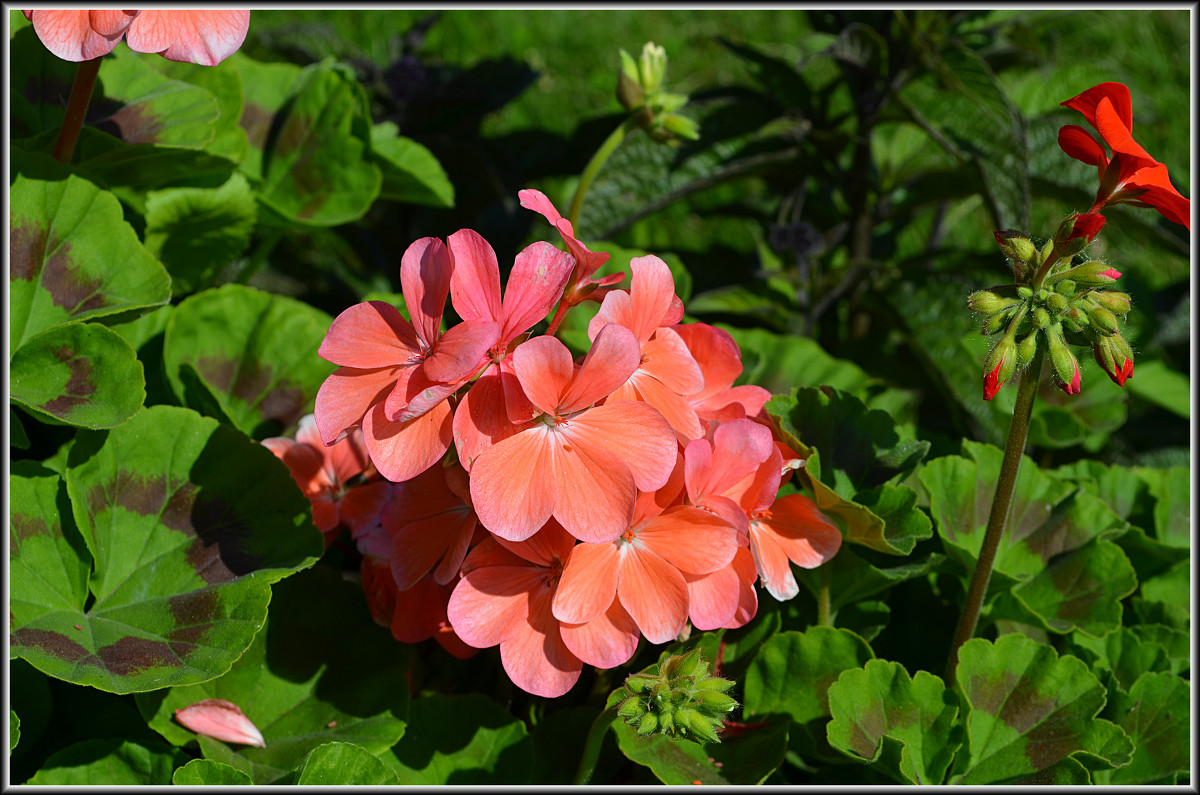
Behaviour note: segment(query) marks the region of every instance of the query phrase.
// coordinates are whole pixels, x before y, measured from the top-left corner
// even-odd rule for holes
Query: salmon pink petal
[[[735,555],[737,548],[737,533],[735,528],[717,515],[692,506],[677,506],[669,509],[646,525],[637,529],[637,539],[649,549],[685,574],[704,574],[726,567]]]
[[[437,462],[445,453],[452,439],[452,413],[448,403],[442,402],[418,418],[405,422],[394,422],[386,418],[383,404],[377,404],[363,417],[363,432],[370,458],[382,476],[394,482],[403,482],[419,474]]]
[[[476,648],[485,648],[498,644],[527,627],[530,591],[543,585],[545,573],[533,566],[487,566],[471,570],[455,586],[447,606],[447,616],[457,635],[466,643]]]
[[[584,663],[604,669],[616,667],[629,661],[636,650],[639,638],[638,626],[615,598],[609,609],[591,621],[580,624],[560,624],[560,634],[567,648]]]
[[[504,313],[504,322],[500,340],[506,342],[543,320],[558,301],[575,265],[571,256],[546,242],[536,242],[518,253],[509,276],[503,301]]]
[[[749,514],[769,508],[774,502],[782,482],[783,464],[784,459],[777,446],[771,453],[766,462],[759,466],[753,477],[745,479],[726,493],[737,501],[744,511]]]
[[[261,733],[236,704],[222,699],[206,699],[175,711],[175,718],[182,725],[195,733],[216,738],[225,742],[261,747],[265,747],[265,742]]]
[[[107,38],[121,37],[140,12],[135,10],[89,10],[89,26],[97,33]]]
[[[587,408],[607,396],[627,381],[637,368],[640,360],[640,346],[630,331],[622,326],[609,324],[596,335],[589,350],[574,377],[560,398],[557,410],[563,414],[569,414]]]
[[[749,474],[756,472],[763,463],[769,459],[775,450],[771,431],[763,425],[747,418],[720,424],[713,434],[713,465],[708,474],[708,491],[712,493],[725,493],[732,489]]]
[[[561,621],[573,624],[583,624],[601,616],[613,602],[616,594],[619,565],[619,555],[616,545],[612,543],[593,544],[582,543],[573,548],[564,568],[553,600],[553,615]]]
[[[548,698],[558,697],[567,693],[579,678],[583,664],[565,645],[560,635],[558,622],[553,618],[550,608],[551,594],[549,589],[543,586],[532,591],[529,596],[529,619],[501,642],[501,659],[504,669],[514,684],[529,693]]]
[[[396,485],[388,481],[377,481],[348,489],[340,504],[339,511],[341,520],[346,523],[355,539],[379,525],[379,518],[392,496],[392,492]]]
[[[702,390],[690,396],[693,401],[701,401],[730,387],[743,370],[740,350],[730,334],[722,329],[701,323],[691,323],[674,327],[675,331],[684,342],[703,374],[704,384]]]
[[[366,369],[417,363],[421,353],[414,329],[395,307],[381,301],[368,301],[351,306],[335,318],[318,350],[318,355],[330,362],[342,366]]]
[[[457,658],[464,660],[469,659],[479,652],[478,650],[465,644],[457,635],[447,621],[438,627],[433,637],[448,653]]]
[[[628,292],[623,290],[613,290],[606,294],[602,300],[600,309],[589,322],[588,331],[589,339],[594,339],[599,332],[605,325],[612,324],[627,326],[632,323],[632,300]]]
[[[777,536],[756,522],[751,524],[750,533],[750,548],[763,587],[777,600],[784,601],[791,599],[798,593],[798,586],[792,573],[789,559]]]
[[[91,12],[84,10],[39,10],[26,12],[39,39],[50,52],[61,59],[77,62],[95,59],[111,52],[120,40],[121,32],[108,38],[92,28],[89,16]]]
[[[757,385],[746,384],[724,390],[701,401],[696,401],[693,395],[693,405],[701,421],[728,421],[745,417],[756,417],[761,415],[764,404],[773,397],[770,392]]]
[[[741,582],[732,567],[727,566],[709,573],[700,575],[684,574],[688,589],[689,617],[693,625],[698,629],[707,631],[723,627],[733,619],[739,605]]]
[[[168,60],[214,66],[237,51],[245,40],[249,24],[250,10],[221,11],[215,10],[167,11],[144,10],[131,24],[126,34],[126,41],[133,50],[146,53],[158,53]]]
[[[313,522],[322,533],[326,535],[326,548],[334,540],[331,533],[339,527],[339,514],[337,505],[328,494],[324,495],[316,495],[311,498],[313,514]]]
[[[540,191],[533,189],[527,189],[517,192],[521,207],[541,213],[552,225],[556,225],[562,217],[547,197]]]
[[[643,344],[659,326],[670,325],[679,320],[671,306],[676,298],[673,277],[669,268],[663,260],[653,255],[631,258],[630,265],[632,273],[630,294],[632,301],[631,330]]]
[[[465,576],[475,569],[498,566],[514,567],[520,569],[528,567],[529,562],[502,545],[499,538],[480,528],[483,537],[469,552],[463,563],[461,574]]]
[[[1097,126],[1096,122],[1097,108],[1101,101],[1107,99],[1113,108],[1119,120],[1126,130],[1132,132],[1131,93],[1126,85],[1115,82],[1105,82],[1093,87],[1071,99],[1059,104],[1081,112],[1093,126]]]
[[[529,538],[521,542],[512,541],[496,536],[495,541],[525,561],[539,566],[550,567],[568,559],[577,540],[572,536],[555,520],[550,519],[539,531]]]
[[[463,516],[457,527],[452,529],[452,538],[441,561],[434,570],[432,576],[435,582],[442,584],[452,584],[459,573],[478,524],[477,518],[473,510],[468,510]]]
[[[564,344],[554,337],[538,336],[530,339],[518,346],[512,355],[513,370],[518,378],[524,393],[532,404],[545,413],[552,414],[557,410],[561,396],[570,383],[576,369],[569,351]]]
[[[501,382],[501,374],[497,368],[489,368],[474,383],[462,398],[454,412],[453,434],[459,461],[469,471],[480,454],[495,443],[520,431],[522,426],[511,423],[505,411],[505,396]]]
[[[499,324],[492,322],[465,322],[448,329],[438,340],[431,353],[421,365],[428,379],[438,382],[461,382],[471,377],[486,363],[485,354],[496,341],[500,330]]]
[[[392,390],[403,369],[398,367],[363,369],[341,367],[325,379],[316,396],[314,414],[320,435],[326,445],[332,444],[347,434],[349,430],[362,424],[365,415],[372,406],[381,405]]]
[[[391,570],[399,591],[406,590],[431,571],[448,553],[451,546],[461,546],[461,555],[457,556],[457,563],[449,575],[434,580],[442,584],[449,582],[457,573],[466,552],[466,542],[458,543],[463,534],[463,525],[467,523],[465,537],[468,542],[474,529],[474,518],[469,508],[461,505],[460,510],[449,513],[437,514],[401,524],[393,534],[390,553]]]
[[[640,491],[636,501],[631,526],[638,527],[647,523],[671,506],[683,503],[683,476],[682,455],[677,453],[676,464],[666,484],[655,491]]]
[[[678,447],[674,432],[659,412],[648,404],[636,402],[622,402],[598,406],[570,418],[564,427],[568,436],[591,449],[602,447],[620,459],[628,468],[638,489],[644,491],[652,491],[662,488],[667,482],[676,464]]]
[[[739,580],[739,602],[737,610],[732,618],[725,626],[731,629],[743,626],[756,616],[758,603],[757,594],[754,583],[757,578],[757,572],[753,557],[747,546],[740,548],[730,567],[737,573]]]
[[[396,593],[390,626],[393,637],[399,642],[408,643],[418,643],[435,636],[446,622],[447,604],[451,595],[451,588],[434,582],[427,577],[408,590]]]
[[[704,430],[694,409],[687,399],[663,384],[658,379],[640,370],[631,377],[631,382],[642,401],[655,408],[664,418],[681,439],[686,442],[704,436]],[[607,403],[616,402],[610,397]]]
[[[332,474],[334,483],[344,484],[356,476],[365,472],[370,467],[370,460],[360,430],[355,430],[340,442],[328,448],[320,447],[325,453],[327,470]],[[320,440],[313,415],[307,415],[301,423],[302,430],[306,420],[311,429],[311,437]]]
[[[537,532],[554,512],[558,491],[553,468],[552,441],[547,438],[551,430],[537,423],[531,427],[488,448],[474,460],[471,471],[471,498],[479,519],[487,529],[496,535],[512,541],[522,541]]]
[[[1084,129],[1076,125],[1066,125],[1059,129],[1058,140],[1059,144],[1063,151],[1071,157],[1093,166],[1103,167],[1107,165],[1108,157],[1102,146]]]
[[[636,496],[635,482],[629,467],[606,447],[604,442],[592,436],[576,436],[577,422],[573,420],[571,430],[552,431],[553,443],[550,462],[557,494],[553,515],[573,537],[589,543],[600,543],[615,540],[630,527]]]
[[[841,546],[842,534],[838,527],[819,510],[814,501],[804,495],[793,494],[779,498],[756,522],[776,537],[776,541],[785,552],[791,561],[804,568],[815,568],[833,557]]]
[[[446,300],[449,293],[453,265],[446,245],[439,238],[427,237],[416,241],[409,246],[402,257],[401,272],[402,293],[417,334],[427,349],[431,349],[438,337]]]
[[[642,362],[640,366],[641,371],[654,377],[674,392],[684,396],[690,396],[699,392],[704,386],[704,377],[697,363],[681,337],[672,328],[660,327],[642,347]]]
[[[488,321],[501,322],[503,318],[501,299],[499,268],[495,252],[485,239],[473,230],[463,229],[448,237],[448,244],[454,265],[450,283],[451,299],[456,312],[465,321]]]
[[[536,405],[532,403],[525,393],[513,367],[513,357],[504,357],[498,364],[503,395],[503,402],[508,419],[511,424],[518,425],[534,419],[541,413]]]
[[[390,420],[397,422],[406,422],[421,416],[434,407],[442,403],[455,392],[462,382],[446,383],[431,381],[426,375],[423,367],[405,369],[398,378],[396,385],[384,402],[385,414]]]
[[[325,460],[321,452],[325,447],[316,448],[285,437],[270,437],[262,440],[261,444],[271,450],[287,467],[294,481],[307,496],[328,486],[321,474]]]
[[[641,632],[650,643],[664,643],[678,637],[687,619],[688,607],[686,582],[680,572],[656,554],[646,549],[638,549],[635,543],[624,546],[618,589],[618,597],[622,605],[633,618]]]

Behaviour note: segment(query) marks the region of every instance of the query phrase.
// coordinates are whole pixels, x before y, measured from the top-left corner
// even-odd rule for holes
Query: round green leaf
[[[194,759],[175,770],[172,776],[171,783],[176,785],[191,786],[208,786],[251,785],[252,781],[247,774],[228,765],[205,759]]]
[[[249,645],[265,618],[271,583],[313,563],[324,549],[319,534],[311,523],[311,507],[296,488],[285,466],[269,451],[230,428],[177,407],[152,406],[109,434],[93,434],[73,445],[65,472],[71,512],[86,544],[86,553],[63,540],[42,541],[49,531],[36,526],[36,547],[21,547],[13,573],[10,650],[51,676],[121,694],[208,680],[225,672]],[[43,475],[37,482],[42,525],[49,525],[48,483]],[[42,570],[64,570],[59,589],[45,589]],[[85,590],[78,573],[89,552],[93,568]]]
[[[395,641],[388,630],[373,623],[360,586],[342,579],[339,573],[325,566],[317,566],[275,585],[268,624],[227,674],[207,682],[136,695],[137,706],[151,728],[176,746],[197,740],[197,736],[174,721],[175,710],[212,697],[236,703],[262,733],[266,746],[261,748],[228,744],[202,735],[198,738],[204,757],[233,767],[249,775],[255,784],[268,784],[289,777],[313,748],[334,741],[352,743],[375,755],[385,754],[404,734],[408,709],[407,648]]]
[[[179,400],[201,412],[227,419],[244,432],[258,439],[278,435],[310,410],[318,388],[335,367],[317,356],[317,351],[333,319],[326,314],[302,302],[243,286],[231,284],[191,296],[178,305],[168,324],[164,341],[164,361],[169,381]]]
[[[171,79],[180,81],[209,91],[217,99],[219,115],[214,124],[214,138],[205,145],[205,150],[239,163],[245,158],[248,147],[247,135],[239,123],[243,110],[243,86],[240,73],[236,65],[227,60],[215,66],[210,66],[172,61],[162,58],[141,59],[157,71]]]
[[[523,722],[486,697],[477,694],[435,695],[413,700],[409,715],[409,731],[382,759],[406,785],[472,784],[517,784],[530,781],[533,761],[532,744]]]
[[[149,308],[166,303],[170,295],[170,279],[161,264],[145,250],[131,226],[123,219],[123,211],[116,197],[74,174],[68,168],[45,156],[12,148],[11,163],[13,171],[10,194],[10,355],[39,333],[62,323]]]
[[[794,722],[802,724],[827,718],[830,714],[827,690],[843,671],[861,666],[874,656],[866,642],[850,631],[815,625],[802,633],[791,631],[779,633],[770,639],[755,658],[746,673],[743,712],[748,717],[772,713],[786,713]]]
[[[1106,700],[1105,689],[1083,662],[1073,656],[1060,657],[1054,649],[1023,636],[1013,634],[1000,637],[995,643],[982,639],[971,640],[960,648],[956,678],[962,696],[968,740],[965,754],[960,753],[950,784],[986,784],[1017,780],[1054,767],[1077,754],[1107,761],[1110,765],[1121,765],[1128,761],[1133,744],[1111,722],[1096,717]]]
[[[13,356],[10,363],[11,398],[36,415],[46,415],[59,422],[96,429],[114,427],[128,421],[141,407],[146,395],[143,368],[134,351],[121,335],[101,325],[92,323],[67,323],[49,329],[28,340]]]
[[[372,126],[372,158],[380,166],[382,173],[381,197],[390,200],[446,208],[454,207],[454,188],[438,160],[427,148],[408,138],[397,135],[399,129],[392,122]]]
[[[103,96],[94,98],[89,109],[89,117],[95,127],[130,144],[147,144],[198,149],[203,147],[213,139],[220,112],[216,97],[204,88],[178,80],[172,80],[153,68],[144,56],[126,47],[119,47],[101,62],[99,80],[103,88]]]
[[[100,785],[124,787],[140,785],[165,785],[171,783],[173,770],[190,758],[180,750],[162,743],[143,745],[118,738],[85,740],[50,755],[41,769],[26,783],[32,785],[50,785],[67,786]]]
[[[380,760],[359,746],[342,742],[331,742],[319,746],[310,751],[299,768],[297,784],[330,786],[343,785],[369,785],[373,786],[396,785],[400,783],[396,775]]]
[[[627,758],[650,769],[657,779],[668,785],[692,785],[698,781],[704,785],[748,785],[761,784],[782,764],[788,745],[788,729],[786,721],[755,726],[743,734],[723,740],[718,744],[704,744],[683,740],[675,740],[661,735],[639,736],[634,728],[618,719],[613,725],[619,748]]]
[[[871,659],[864,667],[846,670],[828,690],[831,719],[826,733],[831,745],[853,757],[870,762],[879,761],[886,740],[902,746],[898,758],[888,758],[887,772],[902,783],[941,784],[955,753],[962,743],[961,730],[956,723],[958,707],[952,693],[947,691],[941,679],[922,670],[912,679],[898,662]]]
[[[1189,681],[1168,672],[1145,673],[1134,682],[1128,694],[1118,692],[1105,712],[1131,737],[1136,746],[1129,764],[1114,770],[1096,771],[1096,783],[1128,785],[1170,783],[1174,773],[1189,773],[1191,745],[1189,741],[1191,696]]]

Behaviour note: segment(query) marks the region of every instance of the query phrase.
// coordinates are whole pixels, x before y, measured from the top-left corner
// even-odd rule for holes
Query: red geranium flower
[[[1111,158],[1100,143],[1082,127],[1068,124],[1060,129],[1059,142],[1064,152],[1076,159],[1098,167],[1100,187],[1090,212],[1094,213],[1111,204],[1128,203],[1157,209],[1166,219],[1190,228],[1190,201],[1180,195],[1170,182],[1166,166],[1153,159],[1133,138],[1130,89],[1120,83],[1106,81],[1060,104],[1081,112],[1112,151]]]

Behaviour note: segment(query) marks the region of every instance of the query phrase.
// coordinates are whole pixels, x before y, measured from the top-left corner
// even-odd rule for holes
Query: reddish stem
[[[80,63],[74,79],[63,122],[53,152],[53,157],[63,163],[70,163],[84,120],[99,71],[101,58],[95,58]]]

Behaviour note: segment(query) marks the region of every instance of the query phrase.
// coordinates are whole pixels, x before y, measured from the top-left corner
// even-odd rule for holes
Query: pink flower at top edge
[[[598,334],[578,370],[565,345],[553,337],[539,336],[522,343],[513,354],[513,367],[527,398],[542,413],[511,436],[487,448],[473,463],[470,481],[472,503],[482,524],[494,534],[512,541],[522,541],[538,531],[552,516],[577,539],[592,542],[612,541],[630,526],[637,490],[652,491],[665,484],[675,463],[677,443],[671,427],[656,409],[644,403],[594,405],[627,380],[638,364],[639,346],[631,331],[611,323]]]
[[[488,362],[456,408],[453,425],[454,439],[459,459],[468,472],[475,458],[490,445],[516,432],[516,424],[529,421],[540,412],[525,397],[512,367],[511,353],[526,331],[545,318],[560,297],[574,264],[571,256],[544,242],[532,244],[517,255],[502,301],[498,263],[493,249],[481,236],[470,230],[462,230],[449,237],[449,246],[454,265],[450,286],[452,303],[458,315],[468,322],[495,322],[500,328],[496,341],[487,353]]]
[[[732,386],[742,371],[741,353],[737,344],[727,331],[702,323],[677,324],[674,329],[683,341],[701,370],[704,380],[703,388],[688,398],[701,422],[725,421],[746,417],[754,418],[762,416],[764,404],[771,398],[771,393],[762,387],[750,384]]]
[[[247,34],[250,10],[34,10],[24,12],[42,43],[57,57],[74,62],[89,60],[108,54],[124,38],[130,48],[138,52],[158,54],[169,60],[212,66],[218,64],[240,48]]]
[[[334,445],[326,447],[321,440],[313,415],[307,415],[300,420],[295,440],[284,437],[273,437],[262,440],[262,444],[281,459],[304,494],[312,502],[314,522],[324,535],[327,548],[334,540],[341,525],[340,509],[343,499],[349,492],[346,484],[358,475],[374,473],[361,434],[357,430]]]
[[[668,484],[658,491],[639,494],[630,526],[615,542],[577,545],[566,565],[553,606],[554,617],[571,624],[592,621],[604,613],[616,598],[650,643],[664,643],[676,637],[684,627],[692,608],[699,613],[703,624],[729,620],[739,601],[739,584],[721,581],[732,589],[728,599],[715,599],[702,605],[690,605],[686,575],[706,575],[729,566],[737,550],[737,529],[719,516],[692,506],[670,504],[682,490],[683,470],[681,459]],[[721,615],[709,615],[708,608],[719,611]]]
[[[630,291],[613,290],[605,296],[599,311],[590,321],[588,332],[593,339],[606,324],[615,323],[631,330],[640,344],[640,361],[634,373],[606,399],[606,403],[625,401],[642,401],[655,407],[668,421],[684,443],[703,434],[703,429],[687,396],[700,392],[704,385],[703,374],[683,340],[672,327],[682,316],[682,304],[677,302],[672,274],[664,261],[653,255],[631,259],[632,281]]]
[[[1105,82],[1094,87],[1060,104],[1082,113],[1112,151],[1111,159],[1100,143],[1083,128],[1076,125],[1066,125],[1059,130],[1059,145],[1067,155],[1098,168],[1100,187],[1091,212],[1097,212],[1110,204],[1129,203],[1156,209],[1167,219],[1190,229],[1190,201],[1179,194],[1170,181],[1167,168],[1149,155],[1132,137],[1132,103],[1129,88],[1118,82]]]
[[[318,352],[324,358],[341,367],[325,380],[317,394],[315,413],[323,441],[330,445],[351,428],[361,425],[370,457],[381,475],[395,482],[405,481],[428,468],[446,452],[452,440],[452,410],[447,399],[485,364],[484,354],[494,343],[500,330],[495,322],[462,322],[441,334],[440,325],[450,287],[453,264],[447,246],[436,238],[424,238],[413,243],[403,255],[401,273],[404,301],[413,322],[406,321],[395,307],[380,301],[363,302],[344,311],[334,320]]]

